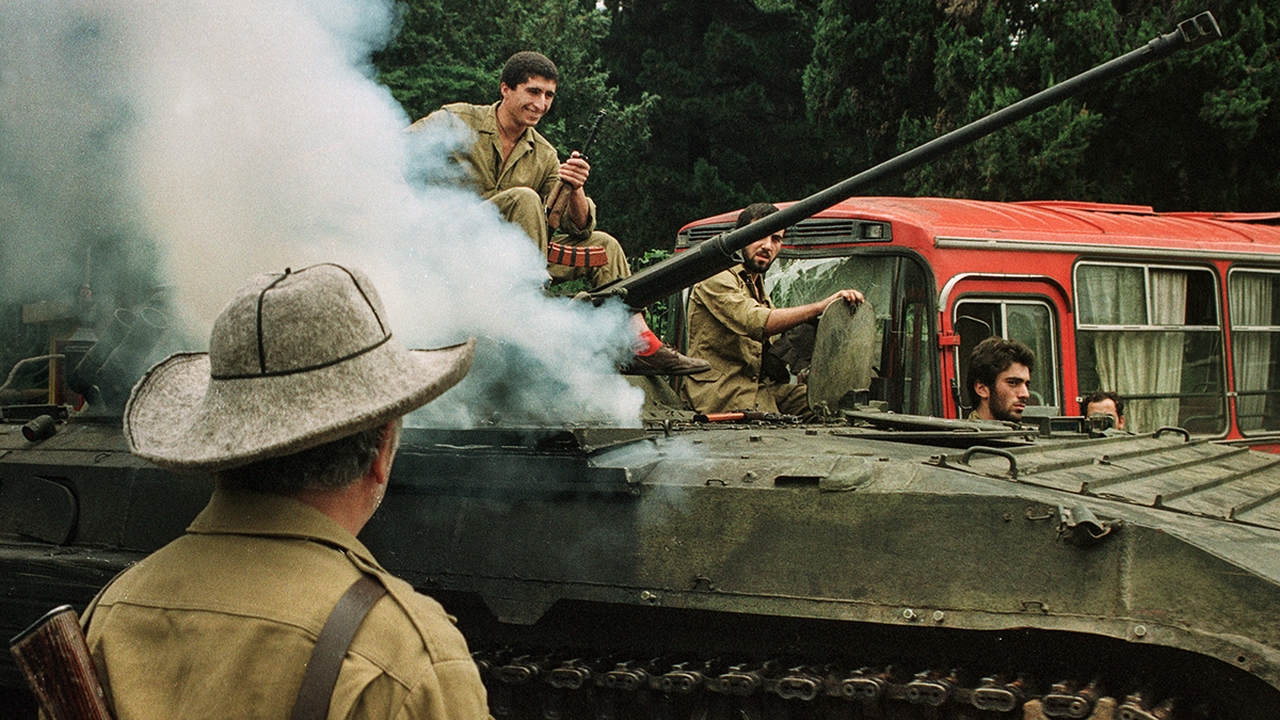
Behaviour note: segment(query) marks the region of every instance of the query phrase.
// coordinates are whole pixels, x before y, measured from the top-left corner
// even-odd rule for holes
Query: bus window
[[[765,287],[776,307],[790,307],[820,300],[841,289],[852,288],[860,290],[875,310],[877,331],[872,398],[886,401],[892,411],[916,414],[937,414],[940,396],[932,367],[937,361],[932,335],[930,282],[919,264],[912,259],[895,255],[867,255],[828,257],[797,257],[784,255],[777,259],[765,278]]]
[[[1232,335],[1232,348],[1238,425],[1243,434],[1280,430],[1280,389],[1280,370],[1280,294],[1276,293],[1276,280],[1280,275],[1274,271],[1252,270],[1232,270],[1228,277],[1228,290]]]
[[[1126,430],[1148,433],[1164,426],[1179,426],[1197,434],[1217,434],[1226,430],[1222,351],[1222,333],[1215,275],[1206,269],[1127,264],[1080,263],[1076,268],[1077,344],[1079,389],[1084,394],[1099,389],[1117,392],[1125,400]]]
[[[953,325],[961,340],[958,354],[959,366],[957,377],[961,379],[960,401],[968,404],[968,389],[962,386],[968,370],[968,358],[974,347],[987,337],[998,336],[1022,342],[1034,352],[1036,360],[1029,386],[1031,397],[1029,404],[1054,408],[1060,412],[1056,329],[1053,310],[1048,303],[1038,300],[1010,299],[966,299],[957,300]],[[974,409],[966,406],[965,411]]]

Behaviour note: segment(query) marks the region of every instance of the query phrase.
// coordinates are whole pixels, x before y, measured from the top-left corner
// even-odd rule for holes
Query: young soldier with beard
[[[763,286],[763,276],[781,250],[785,231],[780,231],[747,246],[742,252],[743,263],[694,285],[688,307],[689,354],[710,362],[712,370],[685,378],[681,388],[682,397],[696,412],[707,413],[747,410],[809,416],[805,385],[788,383],[790,373],[767,351],[771,337],[819,317],[830,304],[839,300],[855,304],[863,302],[862,292],[846,288],[814,303],[788,308],[774,308]],[[775,212],[779,209],[768,203],[756,203],[743,210],[735,223],[735,230]]]
[[[994,420],[1020,422],[1030,394],[1029,389],[1030,377],[1035,361],[1034,351],[1017,341],[994,336],[981,341],[971,353],[966,378],[970,404],[974,408],[969,419]]]

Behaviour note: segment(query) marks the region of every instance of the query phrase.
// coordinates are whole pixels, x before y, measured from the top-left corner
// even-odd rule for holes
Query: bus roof
[[[814,216],[818,218],[853,218],[913,224],[934,238],[998,242],[1007,241],[1083,244],[1121,244],[1125,246],[1225,250],[1241,252],[1280,252],[1280,213],[1155,212],[1152,207],[1067,201],[1033,201],[1010,203],[976,200],[926,197],[853,197]],[[732,222],[738,213],[732,212],[690,223],[681,229],[682,233],[701,225]],[[791,203],[778,203],[782,208]]]

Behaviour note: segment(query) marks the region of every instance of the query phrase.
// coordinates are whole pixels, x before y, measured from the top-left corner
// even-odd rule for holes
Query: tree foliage
[[[1162,209],[1269,210],[1278,205],[1276,151],[1280,122],[1268,106],[1275,92],[1280,31],[1255,0],[1209,3],[1227,38],[1196,51],[1181,52],[1065,102],[912,173],[897,183],[894,192],[1009,200],[1054,198],[1142,204]],[[1204,9],[1200,3],[1111,2],[1107,0],[1054,0],[1050,2],[1004,3],[959,0],[884,2],[874,9],[857,0],[824,0],[815,34],[815,54],[805,78],[813,121],[829,125],[851,121],[867,129],[866,157],[853,159],[869,162],[915,146],[1143,44]]]
[[[597,109],[610,112],[592,153],[591,193],[600,207],[601,227],[616,234],[631,254],[670,245],[676,229],[691,220],[760,200],[794,200],[1139,46],[1206,8],[1203,0],[1012,0],[700,0],[542,0],[412,0],[403,6],[401,33],[375,60],[381,76],[414,119],[449,101],[496,102],[498,72],[506,57],[521,49],[541,50],[555,60],[563,73],[556,105],[539,129],[567,154]],[[1008,200],[1071,199],[1150,205],[1163,210],[1263,211],[1280,209],[1280,119],[1271,103],[1280,90],[1280,20],[1259,0],[1208,0],[1226,38],[1193,52],[1181,52],[1087,92],[871,191],[880,194],[923,194]]]
[[[818,189],[833,175],[824,171],[827,145],[816,140],[807,121],[802,84],[803,69],[812,52],[809,24],[813,12],[784,2],[752,3],[745,0],[706,0],[696,3],[667,0],[650,2],[609,2],[614,22],[605,49],[606,61],[623,97],[657,96],[648,152],[638,167],[636,194],[646,197],[654,210],[649,220],[661,234],[650,233],[644,245],[670,244],[676,230],[690,220],[768,198],[780,199]]]

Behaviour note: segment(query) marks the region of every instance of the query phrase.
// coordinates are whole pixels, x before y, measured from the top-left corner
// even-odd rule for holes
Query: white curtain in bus
[[[1112,389],[1126,399],[1126,429],[1137,432],[1149,432],[1163,426],[1177,425],[1180,402],[1177,398],[1159,399],[1128,399],[1133,396],[1147,394],[1175,394],[1181,392],[1185,333],[1180,331],[1108,331],[1095,334],[1096,369],[1104,389]],[[1147,324],[1161,326],[1185,325],[1186,307],[1186,273],[1181,271],[1151,269],[1149,295],[1152,316]],[[1117,291],[1111,302],[1118,315],[1131,314],[1133,310],[1124,308],[1131,302],[1146,304],[1139,287],[1135,298],[1134,287],[1113,287]],[[1096,290],[1086,286],[1085,291]]]
[[[1272,309],[1273,277],[1269,275],[1237,273],[1232,275],[1229,287],[1232,324],[1236,326],[1266,327],[1272,325]],[[1235,331],[1232,338],[1236,389],[1241,392],[1265,390],[1269,372],[1271,348],[1271,332]],[[1263,395],[1237,397],[1237,412],[1239,425],[1242,431],[1258,430],[1263,428],[1266,399]]]
[[[1146,314],[1145,286],[1142,267],[1098,266],[1086,265],[1081,267],[1078,277],[1077,299],[1080,324],[1089,325],[1147,325]]]

